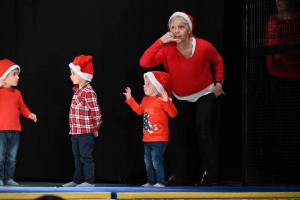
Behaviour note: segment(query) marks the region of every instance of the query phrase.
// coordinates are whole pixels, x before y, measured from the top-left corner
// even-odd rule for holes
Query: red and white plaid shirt
[[[99,105],[97,101],[97,95],[89,83],[86,83],[81,89],[78,85],[73,88],[74,92],[74,94],[71,103],[69,115],[70,131],[69,135],[70,134],[78,134],[93,133],[98,130],[102,122],[102,117]]]

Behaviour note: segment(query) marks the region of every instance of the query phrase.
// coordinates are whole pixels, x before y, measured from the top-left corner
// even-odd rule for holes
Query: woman
[[[264,46],[281,45],[300,44],[300,13],[296,6],[294,6],[292,0],[276,0],[277,13],[269,16],[265,29],[264,36]],[[300,78],[300,53],[279,53],[277,54],[271,54],[266,56],[267,69],[269,74],[277,78],[288,79]]]
[[[168,23],[169,31],[155,42],[145,51],[140,60],[140,66],[147,68],[154,67],[158,65],[163,64],[166,71],[171,75],[173,90],[173,101],[178,111],[178,115],[174,118],[170,120],[170,139],[166,154],[170,162],[171,174],[165,185],[178,185],[189,184],[191,180],[192,174],[189,174],[191,161],[189,157],[188,131],[191,111],[195,111],[196,135],[201,157],[201,175],[195,185],[207,185],[212,183],[209,180],[210,174],[214,164],[214,144],[211,136],[210,121],[217,98],[224,93],[222,89],[222,85],[224,80],[224,70],[223,59],[212,44],[202,39],[194,37],[192,32],[194,27],[193,21],[193,17],[183,12],[175,12],[170,18]],[[212,65],[214,73],[210,70]]]
[[[267,72],[266,81],[261,84],[260,89],[263,93],[257,101],[262,102],[262,109],[256,110],[258,116],[264,120],[263,127],[264,133],[259,146],[261,158],[265,169],[268,169],[269,174],[277,175],[286,170],[286,166],[294,166],[293,162],[299,158],[299,154],[294,152],[299,152],[299,147],[291,144],[299,140],[300,125],[299,121],[300,103],[294,95],[300,91],[300,52],[296,50],[295,46],[300,44],[300,20],[299,1],[289,0],[275,0],[276,8],[277,12],[269,16],[264,31],[264,46],[277,46],[277,52],[266,55],[266,60]],[[273,178],[274,175],[269,176]]]

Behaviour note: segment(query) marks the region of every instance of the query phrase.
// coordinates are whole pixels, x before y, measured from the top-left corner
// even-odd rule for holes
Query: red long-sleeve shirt
[[[166,71],[171,75],[172,81],[172,88],[176,95],[181,96],[187,96],[201,91],[206,88],[215,81],[224,81],[224,68],[223,59],[212,44],[202,39],[196,38],[196,45],[194,53],[189,59],[185,58],[179,51],[176,46],[176,42],[171,42],[166,44],[162,46],[160,39],[156,41],[145,51],[140,60],[140,64],[142,67],[149,68],[162,64],[164,65]],[[210,64],[212,63],[214,70],[214,78],[210,68]]]
[[[300,44],[300,16],[294,19],[286,20],[281,20],[276,17],[276,15],[271,15],[268,20],[265,30],[264,41],[264,45],[266,46],[284,44]],[[288,53],[284,54],[274,54],[266,56],[266,63],[268,68],[268,72],[272,75],[279,78],[300,78],[300,53]]]
[[[0,130],[10,130],[21,131],[20,114],[22,114],[25,118],[29,118],[29,114],[31,114],[31,112],[25,104],[21,95],[20,91],[14,88],[8,88],[0,87]]]
[[[158,96],[145,96],[142,100],[141,104],[139,104],[135,101],[133,97],[124,101],[139,115],[144,115],[143,120],[143,142],[150,142],[165,141],[165,142],[169,141],[169,127],[168,129],[169,117],[175,117],[177,114],[177,110],[172,102],[169,100],[166,102],[162,101]]]

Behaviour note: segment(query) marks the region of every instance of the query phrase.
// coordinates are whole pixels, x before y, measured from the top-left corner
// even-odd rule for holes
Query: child
[[[165,182],[163,158],[169,139],[168,121],[169,122],[168,116],[173,117],[177,116],[177,110],[169,97],[171,97],[171,90],[170,75],[164,72],[156,71],[144,73],[144,91],[146,96],[144,96],[140,105],[137,103],[131,95],[131,90],[128,86],[123,94],[126,96],[126,103],[139,115],[143,114],[143,127],[144,159],[146,165],[147,179],[147,183],[141,186],[144,187],[164,187]]]
[[[38,121],[36,115],[31,112],[25,104],[22,98],[20,91],[12,87],[18,85],[19,75],[20,71],[20,67],[8,59],[0,60],[0,126],[0,186],[7,185],[15,186],[20,185],[14,181],[14,174],[16,166],[16,158],[20,140],[21,125],[20,120],[20,114],[27,118],[33,120],[34,122]]]
[[[71,103],[69,116],[70,130],[72,145],[72,149],[75,162],[75,171],[73,177],[73,181],[63,185],[63,187],[88,187],[95,186],[94,181],[94,162],[92,153],[94,149],[94,137],[98,137],[98,129],[102,122],[102,118],[100,108],[97,99],[97,95],[90,84],[91,80],[92,80],[94,71],[92,61],[92,56],[86,55],[81,55],[76,57],[73,62],[69,64],[71,75],[70,77],[72,81],[76,86],[73,88],[74,94]]]

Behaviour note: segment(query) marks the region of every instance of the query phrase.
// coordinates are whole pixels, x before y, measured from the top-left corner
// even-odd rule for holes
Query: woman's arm
[[[163,58],[162,47],[163,45],[161,39],[158,39],[145,51],[140,59],[140,60],[139,64],[143,67],[147,68],[151,68],[161,64],[163,64]]]

